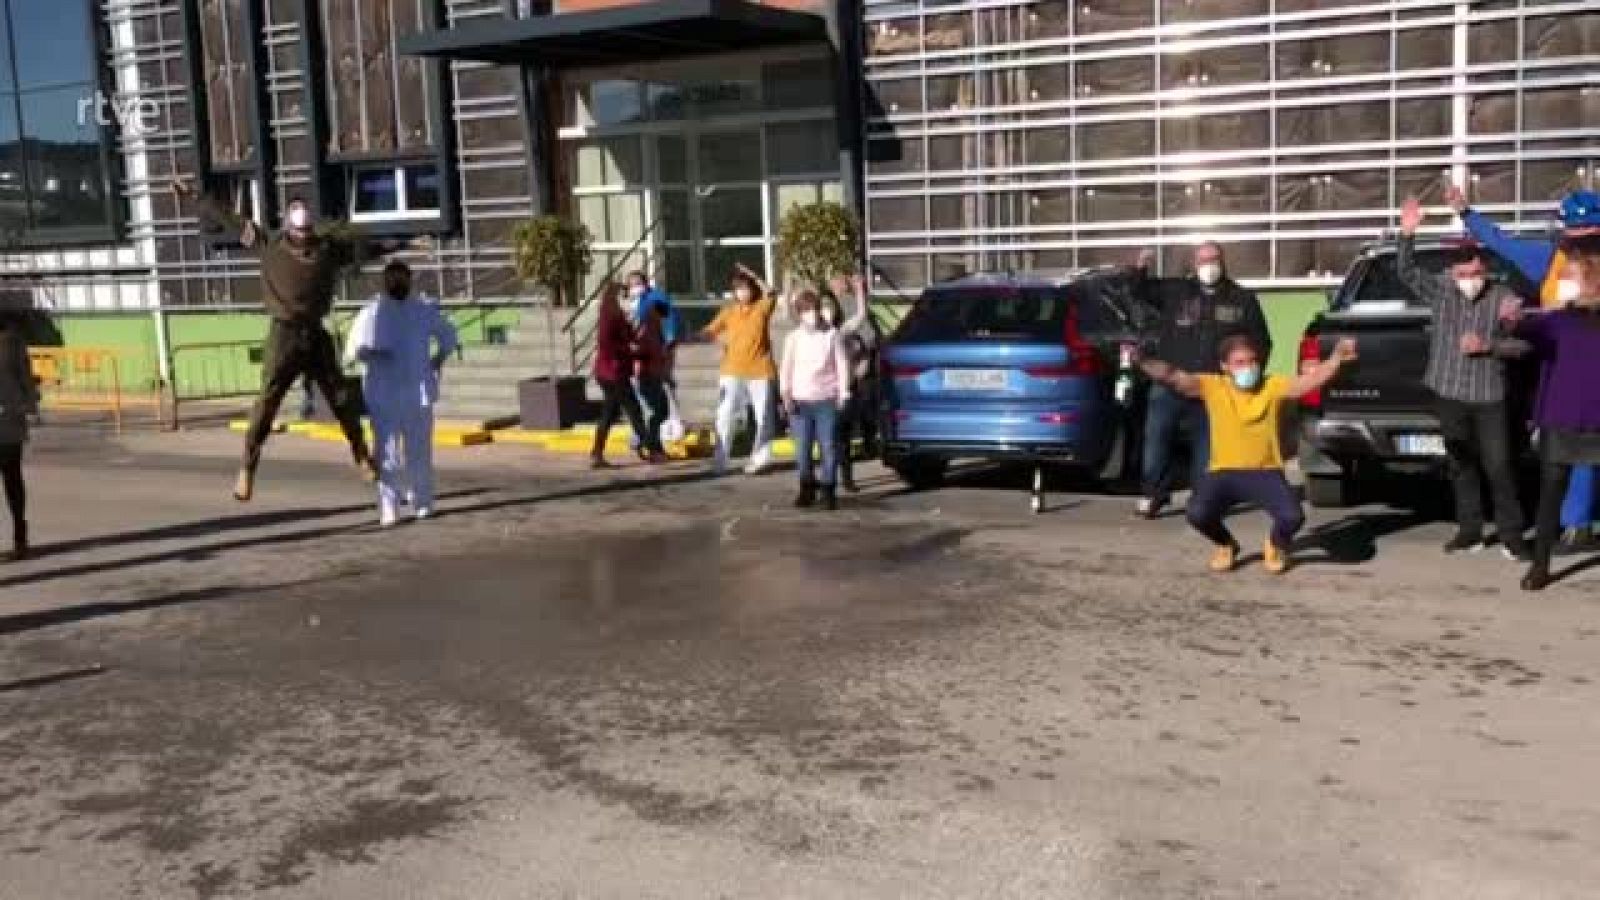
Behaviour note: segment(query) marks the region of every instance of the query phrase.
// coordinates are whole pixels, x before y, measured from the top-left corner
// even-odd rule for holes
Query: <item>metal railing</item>
[[[120,357],[137,351],[105,347],[33,347],[28,350],[31,371],[39,386],[43,409],[102,412],[108,415],[116,432],[121,434],[129,409],[140,407],[152,409],[163,425],[166,421],[159,388],[133,390],[124,381],[125,368]]]
[[[261,386],[261,365],[263,342],[259,340],[198,343],[171,347],[171,374],[167,386],[168,402],[171,408],[171,423],[175,428],[179,420],[180,404],[187,403],[252,397],[259,393]]]
[[[575,331],[578,324],[591,307],[603,294],[607,287],[615,281],[619,272],[643,248],[663,222],[663,217],[658,216],[643,232],[629,249],[617,257],[611,268],[588,296],[569,317],[561,329],[561,333],[567,336],[569,356],[574,373],[582,372],[588,364],[598,324],[592,322],[581,336]]]

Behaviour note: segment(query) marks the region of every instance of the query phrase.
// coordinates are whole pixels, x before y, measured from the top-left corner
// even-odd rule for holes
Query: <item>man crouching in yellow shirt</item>
[[[1209,470],[1187,503],[1187,519],[1194,528],[1214,543],[1209,568],[1216,573],[1231,571],[1236,566],[1241,548],[1223,521],[1233,506],[1246,502],[1264,509],[1272,519],[1272,528],[1263,550],[1263,562],[1268,571],[1278,575],[1289,568],[1292,540],[1305,521],[1299,500],[1286,478],[1279,438],[1279,415],[1283,401],[1318,390],[1334,377],[1343,363],[1357,357],[1354,340],[1341,340],[1327,360],[1301,371],[1297,377],[1273,376],[1263,378],[1259,350],[1250,336],[1227,337],[1220,345],[1221,373],[1189,374],[1157,359],[1140,363],[1149,378],[1183,395],[1201,399],[1208,416],[1211,447]]]

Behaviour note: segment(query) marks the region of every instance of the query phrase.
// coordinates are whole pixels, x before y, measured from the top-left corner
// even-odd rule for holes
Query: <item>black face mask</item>
[[[408,284],[391,284],[386,292],[392,297],[396,299],[406,299],[411,294],[411,286]]]

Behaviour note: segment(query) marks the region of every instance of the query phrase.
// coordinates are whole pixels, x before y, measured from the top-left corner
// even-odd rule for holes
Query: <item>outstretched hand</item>
[[[1498,313],[1501,320],[1514,323],[1522,318],[1524,311],[1524,306],[1521,298],[1514,296],[1508,296],[1500,302]]]
[[[1345,338],[1338,341],[1333,349],[1331,357],[1342,363],[1356,360],[1358,356],[1357,343],[1353,338]]]
[[[1458,214],[1464,212],[1468,207],[1468,203],[1465,192],[1460,186],[1453,184],[1446,190],[1445,198],[1447,205]]]
[[[1407,236],[1414,235],[1424,218],[1424,214],[1421,202],[1415,196],[1407,198],[1402,205],[1400,219],[1400,227],[1401,233]]]

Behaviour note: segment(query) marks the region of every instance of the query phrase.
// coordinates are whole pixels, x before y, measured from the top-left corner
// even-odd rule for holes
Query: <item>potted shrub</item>
[[[518,383],[519,409],[522,427],[533,429],[568,428],[577,421],[585,409],[585,377],[557,377],[554,308],[575,302],[580,293],[579,286],[592,263],[591,235],[584,225],[559,216],[545,215],[524,221],[514,229],[511,239],[513,262],[518,278],[541,291],[547,336],[547,356],[550,372],[548,377],[525,379]]]
[[[830,201],[793,207],[780,221],[777,251],[778,265],[786,280],[822,286],[833,276],[859,271],[860,231],[856,218],[842,205]]]

